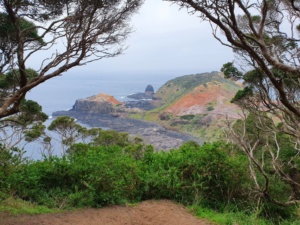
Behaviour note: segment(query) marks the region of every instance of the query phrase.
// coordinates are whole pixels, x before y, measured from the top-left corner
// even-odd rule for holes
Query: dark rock
[[[138,101],[129,101],[125,102],[125,107],[130,108],[137,108],[146,110],[150,110],[155,108],[155,106],[153,105],[151,101],[147,100],[140,100]]]
[[[148,95],[144,93],[135,93],[137,94],[133,94],[126,97],[129,98],[137,100],[152,100],[152,95]]]
[[[179,148],[184,142],[191,140],[201,144],[201,141],[195,138],[190,135],[174,131],[168,130],[159,125],[154,123],[137,120],[129,118],[115,117],[109,114],[86,113],[73,111],[62,111],[54,113],[53,112],[53,116],[60,116],[64,115],[69,116],[76,118],[80,122],[89,126],[94,127],[99,127],[112,129],[121,132],[128,132],[129,134],[138,136],[142,138],[145,142],[154,146],[156,150],[167,150]]]
[[[82,112],[90,112],[97,113],[108,114],[113,112],[113,107],[111,103],[107,102],[87,101],[89,100],[83,99],[79,99],[78,101],[77,99],[73,107],[73,111]]]
[[[170,119],[172,115],[168,113],[164,112],[159,115],[160,120],[169,120]]]
[[[152,85],[148,85],[145,90],[145,94],[148,95],[152,95],[150,96],[154,95],[154,89]]]
[[[138,93],[127,96],[127,98],[129,98],[139,100],[152,100],[154,96],[154,89],[152,85],[148,85],[146,88],[144,93]]]

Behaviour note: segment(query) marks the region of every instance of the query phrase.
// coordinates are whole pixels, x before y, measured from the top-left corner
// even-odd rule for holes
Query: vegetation
[[[158,110],[161,111],[189,92],[193,90],[195,88],[201,85],[206,85],[207,87],[207,83],[214,81],[220,81],[221,83],[228,84],[231,88],[235,88],[237,91],[240,87],[232,82],[228,80],[221,77],[218,72],[213,72],[211,73],[207,73],[187,75],[176,78],[169,81],[164,85],[156,92],[155,96],[161,100],[158,106],[158,107],[162,107]]]
[[[0,211],[11,211],[15,213],[37,213],[52,212],[58,209],[65,209],[87,207],[101,207],[107,205],[133,203],[149,199],[170,199],[191,206],[191,210],[200,216],[205,217],[214,213],[215,222],[231,224],[241,221],[241,216],[245,214],[249,221],[266,221],[260,224],[276,223],[287,221],[292,222],[293,218],[297,218],[296,212],[297,208],[292,206],[286,208],[278,206],[272,202],[264,201],[257,203],[256,197],[248,194],[255,187],[251,181],[248,159],[237,146],[220,142],[201,145],[191,141],[184,144],[178,149],[167,152],[154,152],[153,147],[145,144],[138,138],[133,139],[124,133],[119,133],[112,131],[99,130],[91,133],[89,144],[77,143],[70,146],[62,157],[52,156],[44,156],[43,160],[33,161],[19,157],[18,151],[11,154],[2,147],[0,154],[1,163],[0,172]],[[277,185],[271,191],[279,198],[285,198],[290,188],[274,178]]]
[[[0,211],[12,211],[17,208],[33,209],[28,211],[17,210],[13,213],[38,213],[61,209],[88,207],[100,207],[113,204],[133,203],[148,199],[170,199],[191,206],[191,210],[200,216],[209,217],[213,214],[214,220],[220,223],[295,224],[299,218],[297,205],[300,201],[300,168],[299,154],[300,148],[299,61],[298,52],[299,14],[298,1],[253,1],[181,0],[168,0],[188,9],[191,14],[199,13],[201,19],[210,21],[215,38],[232,49],[250,70],[245,73],[240,72],[232,62],[226,63],[221,70],[229,80],[243,79],[246,87],[238,92],[232,101],[242,109],[244,117],[234,123],[228,122],[227,142],[206,143],[202,147],[193,142],[184,143],[179,149],[168,152],[155,152],[152,146],[144,144],[140,138],[132,138],[128,134],[94,128],[89,130],[77,124],[73,118],[58,117],[48,128],[60,135],[62,157],[54,156],[51,151],[51,138],[46,133],[43,123],[47,118],[38,103],[24,99],[27,92],[38,85],[74,67],[106,57],[112,57],[121,53],[122,49],[115,48],[129,35],[128,19],[140,6],[142,0],[109,1],[111,2],[78,0],[62,1],[17,1],[3,0],[0,4],[0,130]],[[201,84],[208,89],[212,76],[218,81],[231,82],[213,74],[209,75],[196,75],[170,80],[156,95],[162,99],[160,107],[142,117],[161,120],[166,124],[178,125],[189,129],[212,122],[209,116],[204,120],[198,115],[173,116],[162,111],[181,97]],[[24,158],[24,149],[19,145],[38,140],[42,142],[49,153],[44,155],[43,160],[35,161]],[[40,68],[31,69],[27,67],[27,62],[33,54],[46,49],[53,52],[41,60]],[[66,49],[56,50],[53,45],[61,41]],[[214,108],[213,103],[205,108],[211,112]],[[224,42],[219,33],[224,34],[228,42]],[[290,31],[285,30],[286,23],[290,25]]]
[[[298,55],[299,49],[299,1],[264,0],[255,2],[238,0],[230,1],[206,0],[166,0],[179,5],[182,8],[186,8],[191,15],[197,14],[202,20],[209,21],[212,29],[213,35],[218,41],[232,49],[243,68],[250,69],[245,74],[241,72],[230,62],[223,65],[222,70],[227,78],[236,80],[242,78],[247,86],[243,91],[239,91],[232,101],[241,107],[245,116],[235,124],[228,123],[229,132],[228,140],[238,145],[248,159],[250,164],[251,176],[256,187],[252,193],[257,195],[258,201],[267,201],[282,206],[288,206],[300,203],[299,191],[300,187],[300,169],[298,165],[300,137],[300,102],[299,96],[300,84],[299,80],[300,76],[299,69],[300,63]],[[284,188],[287,196],[281,198],[272,192],[277,188]],[[290,189],[288,192],[283,186]],[[220,34],[226,36],[221,38]],[[289,26],[289,31],[285,28]],[[277,186],[277,182],[282,183]]]
[[[58,76],[72,68],[107,57],[114,57],[122,53],[123,49],[122,43],[131,31],[129,27],[128,21],[133,13],[139,8],[143,1],[141,0],[121,0],[108,2],[104,1],[76,0],[61,1],[55,0],[47,1],[43,0],[29,1],[22,1],[2,0],[0,4],[0,108],[0,118],[4,118],[22,112],[21,104],[25,97],[27,92],[44,82],[54,77]],[[34,73],[27,67],[33,55],[43,52],[44,57],[40,59]],[[58,49],[56,44],[60,44]]]

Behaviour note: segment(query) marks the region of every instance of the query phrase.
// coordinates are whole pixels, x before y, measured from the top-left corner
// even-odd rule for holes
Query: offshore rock
[[[153,94],[154,96],[154,89],[152,85],[148,85],[145,90],[145,94],[148,95],[152,96]]]
[[[155,92],[154,94],[154,89],[152,85],[148,85],[146,88],[144,93],[138,93],[127,96],[127,98],[129,98],[137,100],[153,100],[154,98],[153,99]]]

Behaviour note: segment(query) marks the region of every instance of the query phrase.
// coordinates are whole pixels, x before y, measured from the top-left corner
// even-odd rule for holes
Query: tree
[[[13,79],[4,89],[1,84],[0,119],[14,114],[20,112],[20,106],[22,101],[25,97],[27,92],[40,84],[54,77],[58,76],[72,68],[78,66],[107,57],[113,57],[118,55],[123,52],[124,47],[122,43],[131,31],[128,24],[128,21],[133,13],[136,12],[143,0],[114,0],[110,1],[98,0],[23,0],[19,1],[7,0],[0,1],[0,83],[9,79],[6,77],[13,75]],[[31,58],[41,52],[46,56],[41,59],[39,68],[35,68],[36,74],[34,77],[28,70],[29,62]]]
[[[264,198],[280,205],[290,205],[295,204],[300,201],[300,181],[299,177],[300,173],[299,148],[300,141],[299,128],[297,121],[297,117],[292,114],[279,105],[274,96],[274,90],[268,81],[262,70],[256,69],[247,72],[244,76],[244,82],[246,86],[243,90],[238,91],[231,101],[239,106],[244,112],[243,117],[234,124],[229,124],[229,136],[230,140],[237,144],[247,156],[249,160],[251,175],[255,184],[255,189],[259,194],[259,198]],[[290,83],[285,91],[289,94],[294,93],[293,76],[287,76],[282,82]],[[285,199],[273,189],[280,184],[285,185]],[[276,179],[277,184],[273,184]],[[273,72],[278,76],[276,71]]]
[[[190,14],[197,14],[201,19],[210,23],[213,32],[213,36],[224,45],[230,47],[237,54],[247,62],[247,68],[258,68],[263,71],[270,84],[272,85],[280,103],[284,108],[296,116],[300,120],[299,95],[292,97],[286,91],[287,85],[274,73],[274,69],[278,71],[285,77],[291,75],[296,77],[295,84],[299,87],[300,72],[299,71],[300,63],[298,54],[299,50],[298,44],[299,40],[298,36],[300,31],[299,20],[300,13],[298,0],[294,1],[286,0],[282,1],[278,0],[266,0],[254,1],[230,0],[226,1],[212,0],[164,0],[178,4],[181,8],[187,8]],[[226,40],[221,36],[225,36]]]
[[[19,148],[22,141],[24,146],[29,142],[35,141],[38,138],[44,133],[45,127],[42,123],[47,120],[48,116],[42,112],[42,107],[37,103],[31,100],[22,100],[20,104],[20,110],[23,112],[6,118],[1,120],[0,121],[0,142],[4,145],[5,149],[9,150],[19,145]]]
[[[67,116],[59,116],[61,117],[57,117],[49,126],[48,129],[55,132],[60,135],[59,136],[60,140],[59,141],[61,144],[61,153],[63,156],[66,152],[66,147],[70,147],[73,144],[80,140],[81,140],[82,136],[86,136],[86,128],[83,127],[77,123],[75,119]]]
[[[232,62],[227,62],[229,63],[224,64],[222,68],[221,67],[221,72],[223,72],[225,78],[229,78],[234,80],[238,80],[242,78],[242,72],[238,71],[239,70],[235,67],[234,66]]]
[[[229,139],[239,146],[248,158],[251,174],[255,184],[253,195],[264,200],[284,206],[300,203],[300,179],[300,171],[298,159],[299,155],[300,133],[300,66],[299,50],[300,14],[299,1],[283,0],[285,1],[273,0],[247,1],[237,0],[220,1],[216,0],[164,0],[177,4],[181,7],[187,9],[189,13],[198,15],[201,19],[210,23],[215,38],[224,45],[230,47],[243,65],[244,73],[239,72],[232,63],[225,64],[222,69],[226,77],[233,78],[237,76],[244,79],[246,87],[237,93],[232,102],[239,105],[244,112],[243,118],[235,124],[229,124]],[[289,196],[276,196],[274,178],[285,186],[284,190]]]

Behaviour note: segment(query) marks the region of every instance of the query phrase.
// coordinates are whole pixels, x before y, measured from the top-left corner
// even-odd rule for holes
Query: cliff
[[[88,112],[104,114],[108,114],[112,113],[115,106],[118,105],[123,104],[123,103],[117,100],[112,96],[105,94],[102,93],[100,94],[83,99],[76,100],[76,101],[73,107],[72,111],[81,112]]]

